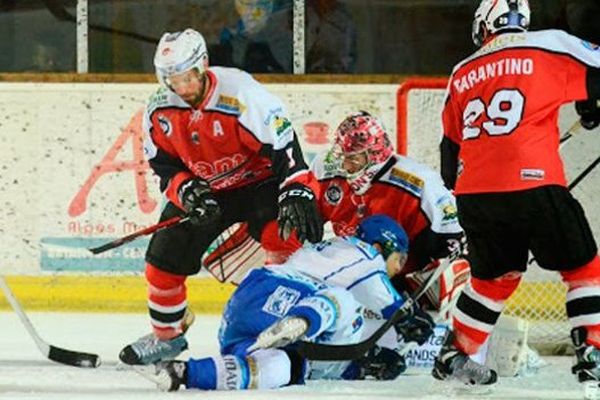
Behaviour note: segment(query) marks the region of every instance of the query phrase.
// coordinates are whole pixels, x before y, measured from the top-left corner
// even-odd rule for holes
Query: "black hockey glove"
[[[393,380],[407,369],[405,358],[394,350],[382,347],[376,345],[363,357],[354,361],[355,365],[349,368],[356,368],[353,379],[361,380],[371,376],[377,380]]]
[[[420,309],[421,308],[414,304],[412,312],[395,325],[395,329],[398,335],[402,337],[405,343],[416,341],[420,346],[427,341],[434,331],[435,323],[430,315],[426,312]]]
[[[203,179],[197,178],[193,178],[183,183],[180,187],[178,192],[179,198],[183,207],[190,217],[190,222],[195,225],[209,225],[217,222],[221,215],[221,210],[219,205],[211,190],[209,183]]]
[[[590,130],[596,128],[600,123],[600,104],[598,104],[600,100],[590,99],[585,101],[579,101],[575,102],[575,108],[577,113],[580,117],[581,124],[585,129]]]
[[[279,213],[278,217],[279,233],[280,237],[284,240],[288,239],[293,229],[296,229],[299,241],[303,242],[307,240],[312,243],[316,243],[322,240],[323,234],[323,223],[317,207],[315,195],[310,188],[298,183],[292,183],[284,188],[279,196]]]

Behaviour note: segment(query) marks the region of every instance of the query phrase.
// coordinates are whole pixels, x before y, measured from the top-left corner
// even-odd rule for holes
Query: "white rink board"
[[[157,391],[153,385],[133,372],[116,370],[117,355],[122,346],[141,335],[147,333],[147,316],[143,314],[86,314],[30,313],[30,317],[38,332],[49,343],[70,349],[98,353],[104,362],[99,369],[81,369],[53,363],[45,359],[39,352],[13,312],[0,312],[0,325],[4,328],[0,345],[0,398],[14,400],[123,400],[186,399],[303,400],[398,399],[422,399],[433,400],[456,399],[524,400],[543,399],[562,400],[583,398],[582,390],[570,373],[571,358],[567,357],[546,358],[549,364],[533,376],[520,378],[501,378],[491,393],[484,395],[461,393],[456,389],[434,380],[426,370],[415,370],[392,381],[385,382],[369,381],[342,382],[330,381],[313,381],[304,386],[295,386],[269,391],[217,392],[181,391],[169,394]],[[199,358],[218,352],[216,337],[219,317],[198,315],[195,323],[188,332],[190,350],[181,355],[180,359]]]
[[[0,249],[0,274],[35,274],[60,271],[139,271],[143,264],[142,258],[148,239],[143,238],[122,247],[92,258],[85,248],[109,241],[156,222],[163,201],[155,178],[139,152],[135,155],[135,150],[141,151],[141,111],[148,96],[158,86],[151,84],[63,84],[41,83],[0,83],[0,235],[2,242]],[[288,110],[308,161],[317,153],[329,149],[333,129],[349,113],[363,108],[380,117],[395,139],[396,131],[396,92],[399,85],[283,84],[267,84],[268,88],[281,97]],[[600,128],[590,132],[582,131],[567,142],[562,149],[568,178],[572,179],[598,156],[600,147]],[[597,167],[573,192],[585,208],[597,240],[600,236],[600,213],[597,206],[600,193],[600,173]],[[440,131],[435,128],[425,132],[409,132],[408,155],[437,168]],[[325,127],[327,142],[322,144],[308,143],[305,125],[316,122]],[[565,106],[561,115],[561,132],[565,132],[576,118],[571,106]],[[438,118],[434,115],[418,116],[424,118]]]
[[[39,274],[45,271],[139,271],[142,267],[147,237],[122,247],[92,258],[85,249],[123,236],[143,227],[156,223],[162,202],[157,180],[151,173],[141,154],[141,111],[147,98],[157,86],[152,84],[63,84],[41,83],[0,83],[0,234],[2,241],[0,248],[0,274]],[[299,135],[307,160],[330,146],[332,130],[349,113],[362,108],[379,115],[395,138],[397,85],[362,85],[272,84],[266,86],[282,98],[289,110],[292,122]],[[327,132],[327,144],[306,143],[305,124],[320,122]]]

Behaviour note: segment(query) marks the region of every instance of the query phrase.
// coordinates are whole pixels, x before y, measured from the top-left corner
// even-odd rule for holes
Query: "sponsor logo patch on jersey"
[[[409,191],[419,196],[423,189],[424,185],[424,181],[420,178],[408,172],[395,167],[390,172],[389,176],[389,180],[395,183]]]
[[[363,326],[364,322],[363,317],[360,315],[352,321],[352,333],[355,333]]]
[[[163,87],[162,87],[157,90],[157,91],[153,93],[149,99],[148,104],[148,108],[149,110],[153,110],[160,106],[165,105],[168,101],[168,93],[169,93],[167,89]]]
[[[284,117],[276,116],[273,120],[272,124],[274,129],[277,136],[280,136],[285,133],[290,129],[291,129],[291,123],[288,119]]]
[[[230,96],[220,95],[216,104],[215,107],[216,108],[230,113],[241,114],[243,113],[246,107],[236,98]]]
[[[326,190],[325,194],[325,198],[328,203],[334,206],[338,205],[342,199],[343,195],[343,192],[340,186],[334,183],[332,183]]]
[[[269,110],[266,117],[264,118],[263,122],[265,126],[269,126],[271,123],[272,119],[277,117],[284,112],[282,107],[277,107]]]
[[[456,207],[450,197],[444,196],[436,201],[436,204],[442,212],[443,216],[442,219],[443,221],[456,220],[458,216],[458,212]]]
[[[522,169],[520,173],[521,179],[522,180],[543,180],[545,177],[545,172],[544,170],[536,169]]]
[[[262,308],[262,311],[278,317],[284,317],[292,306],[297,302],[300,297],[300,292],[291,288],[283,286],[278,286],[274,293],[269,296]]]
[[[590,50],[595,51],[596,51],[600,49],[600,45],[598,45],[594,43],[583,40],[581,42],[584,47]]]
[[[166,136],[170,136],[172,133],[172,124],[170,120],[165,116],[163,114],[159,114],[157,117],[158,122],[162,131],[163,131]]]

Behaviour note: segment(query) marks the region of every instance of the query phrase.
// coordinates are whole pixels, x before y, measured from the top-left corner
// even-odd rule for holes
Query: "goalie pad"
[[[433,284],[419,301],[421,308],[428,310],[437,311],[441,313],[440,321],[445,321],[449,319],[449,312],[451,306],[467,283],[470,276],[470,268],[469,264],[466,260],[460,259],[453,262],[450,267],[443,272],[438,281]],[[411,293],[418,289],[422,284],[439,266],[441,262],[437,261],[431,263],[422,270],[407,274],[404,278],[406,289]]]
[[[207,269],[218,281],[222,283],[226,282],[238,285],[250,270],[265,264],[266,254],[259,243],[251,237],[249,231],[247,223],[235,223],[228,228],[210,245],[202,262]]]
[[[518,375],[530,374],[538,369],[544,363],[537,353],[527,345],[529,329],[529,322],[520,318],[505,315],[501,315],[486,344],[487,348],[487,353],[485,357],[485,365],[490,368],[494,369],[502,377],[514,377]]]

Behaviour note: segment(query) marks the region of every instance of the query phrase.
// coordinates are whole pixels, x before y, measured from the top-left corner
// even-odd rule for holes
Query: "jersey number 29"
[[[513,132],[520,122],[523,116],[523,112],[525,101],[524,97],[517,89],[502,89],[495,92],[487,106],[480,97],[469,101],[463,112],[463,140],[474,139],[480,136],[482,129],[491,136],[507,135]],[[481,123],[481,127],[474,125],[482,115],[488,119]]]

